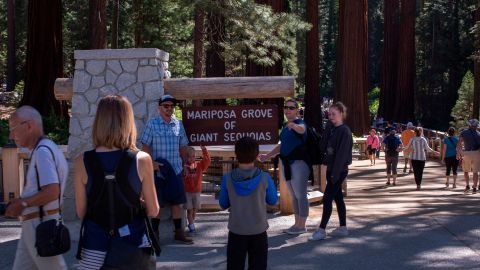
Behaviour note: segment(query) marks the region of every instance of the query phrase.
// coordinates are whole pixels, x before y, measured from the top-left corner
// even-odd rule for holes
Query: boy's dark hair
[[[250,137],[242,137],[242,138],[235,142],[235,154],[237,159],[239,163],[251,163],[255,161],[259,153],[259,146],[257,142],[257,141]]]
[[[456,131],[454,127],[449,127],[448,132],[447,130],[448,136],[454,136]]]

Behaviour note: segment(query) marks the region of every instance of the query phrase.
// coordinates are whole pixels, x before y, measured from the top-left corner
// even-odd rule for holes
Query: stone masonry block
[[[161,79],[159,78],[161,78],[158,70],[157,67],[153,66],[143,66],[138,69],[138,81],[141,82],[156,81]]]
[[[122,68],[123,66],[124,71],[132,73],[136,72],[138,67],[138,60],[122,60],[120,61]]]
[[[91,81],[91,77],[89,74],[82,70],[76,70],[74,74],[74,76],[73,89],[74,93],[82,93],[87,90],[90,86]]]
[[[110,60],[106,62],[108,63],[107,64],[108,68],[109,69],[115,73],[118,74],[122,73],[122,68],[119,61],[117,60]]]
[[[116,88],[120,91],[121,91],[132,85],[136,82],[136,78],[135,75],[128,73],[122,73],[118,78],[115,83]]]
[[[72,99],[72,113],[74,117],[81,117],[87,115],[88,115],[89,111],[88,103],[84,96],[80,95],[76,94],[78,95],[74,95]]]
[[[104,70],[106,65],[106,61],[102,60],[89,60],[86,65],[86,71],[92,75],[97,75],[101,74]]]

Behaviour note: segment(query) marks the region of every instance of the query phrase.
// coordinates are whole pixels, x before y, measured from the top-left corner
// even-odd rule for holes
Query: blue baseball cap
[[[167,95],[163,95],[158,101],[158,103],[159,105],[163,103],[163,102],[170,101],[174,103],[175,105],[177,102],[177,101],[173,96],[166,94]]]

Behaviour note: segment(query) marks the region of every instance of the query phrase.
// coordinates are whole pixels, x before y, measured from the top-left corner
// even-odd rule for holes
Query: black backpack
[[[306,128],[306,132],[307,136],[306,140],[303,139],[303,134],[295,133],[298,134],[304,141],[304,147],[305,151],[308,155],[310,161],[312,165],[318,165],[322,164],[323,156],[323,152],[321,149],[322,136],[314,127],[310,126],[307,124],[305,124]]]
[[[396,151],[399,146],[400,145],[396,139],[396,137],[394,136],[389,135],[387,138],[386,145],[386,152],[391,155],[396,155],[394,154],[399,153]]]

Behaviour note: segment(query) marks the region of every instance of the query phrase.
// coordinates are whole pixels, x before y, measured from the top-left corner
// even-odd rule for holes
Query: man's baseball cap
[[[478,127],[479,125],[479,121],[476,119],[471,119],[467,121],[467,122],[470,127]]]
[[[159,105],[163,103],[163,102],[170,101],[174,103],[175,105],[177,102],[177,101],[173,96],[166,94],[168,95],[163,95],[158,101],[158,103]]]
[[[408,127],[406,128],[412,128],[413,127],[413,123],[412,122],[408,122],[406,126]]]

